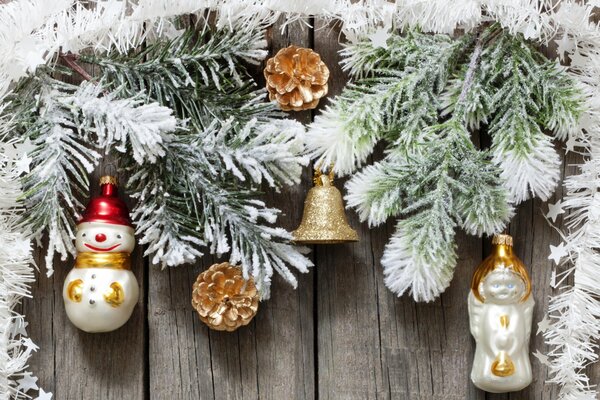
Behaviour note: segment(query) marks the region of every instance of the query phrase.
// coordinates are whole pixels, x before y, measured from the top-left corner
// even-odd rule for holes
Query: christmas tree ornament
[[[494,235],[492,252],[475,271],[468,297],[468,306],[471,332],[477,343],[471,375],[472,382],[480,389],[494,393],[508,392],[521,390],[532,382],[532,371],[529,355],[529,341],[531,330],[534,301],[531,295],[531,282],[525,266],[513,253],[513,240],[510,235]]]
[[[319,54],[310,49],[292,45],[279,51],[276,55],[268,60],[264,73],[270,101],[276,101],[284,111],[300,111],[316,108],[320,99],[328,93],[328,87],[329,69],[321,59]]]
[[[192,305],[199,315],[201,321],[205,323],[209,328],[220,331],[233,331],[250,323],[257,313],[259,302],[258,292],[252,278],[245,280],[240,268],[226,262],[213,265],[199,275],[193,286],[192,297]]]
[[[134,232],[127,207],[118,196],[116,177],[105,176],[100,179],[101,195],[91,199],[78,225],[75,243],[78,252],[74,267],[67,276],[63,288],[63,297],[67,314],[72,323],[81,330],[92,333],[113,331],[125,324],[130,317],[138,300],[139,289],[137,280],[130,270],[131,264],[130,255],[135,245]]]
[[[300,225],[292,234],[296,243],[305,244],[334,244],[358,241],[358,234],[349,224],[345,213],[343,201],[341,193],[333,184],[334,173],[331,168],[329,174],[323,174],[321,170],[316,168],[314,178],[314,185],[309,191],[305,200],[303,215]]]

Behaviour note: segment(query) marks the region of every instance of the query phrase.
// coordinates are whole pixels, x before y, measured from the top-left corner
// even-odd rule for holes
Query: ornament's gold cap
[[[512,247],[513,245],[513,237],[507,234],[497,234],[493,236],[492,243],[494,245],[504,245]]]
[[[105,175],[100,178],[99,184],[102,185],[107,184],[111,184],[117,186],[118,184],[117,178],[115,176]]]

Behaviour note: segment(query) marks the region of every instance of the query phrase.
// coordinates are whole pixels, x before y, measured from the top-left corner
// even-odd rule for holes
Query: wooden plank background
[[[249,326],[232,333],[211,332],[199,320],[190,306],[191,286],[197,275],[217,260],[209,255],[196,264],[162,271],[142,257],[142,249],[136,248],[133,270],[141,285],[139,304],[129,322],[114,333],[88,334],[74,328],[66,318],[62,298],[63,281],[73,262],[56,260],[56,273],[49,279],[45,277],[42,253],[36,257],[41,270],[33,290],[33,298],[24,302],[31,337],[41,348],[31,359],[31,369],[39,378],[40,385],[58,400],[105,399],[342,399],[501,400],[556,399],[557,389],[545,383],[548,371],[532,356],[534,382],[522,392],[494,395],[475,389],[469,378],[474,348],[468,325],[467,298],[472,272],[489,250],[489,241],[458,233],[459,261],[454,280],[449,288],[436,302],[416,305],[409,297],[398,298],[385,288],[380,261],[384,247],[394,228],[393,221],[375,230],[358,223],[355,213],[349,210],[350,223],[359,230],[361,241],[355,244],[313,247],[312,256],[316,266],[310,273],[300,276],[298,289],[294,290],[279,278],[274,278],[271,300],[261,304],[258,315]],[[534,322],[541,320],[548,301],[551,263],[548,259],[548,245],[559,243],[559,236],[542,217],[548,207],[537,200],[522,204],[510,226],[517,253],[529,267],[533,282],[535,302]],[[348,79],[338,66],[339,27],[312,19],[307,21],[314,27],[295,25],[282,30],[279,23],[267,33],[271,54],[290,44],[312,47],[321,54],[331,71],[329,99],[340,92]],[[285,211],[279,223],[287,229],[294,229],[300,221],[304,197],[311,185],[311,171],[306,169],[302,185],[268,196],[269,203]],[[92,178],[92,193],[97,194],[96,177],[108,173],[120,175],[117,162],[107,158]],[[324,101],[315,112],[292,113],[292,117],[304,123],[309,123],[328,101]],[[563,174],[572,174],[577,157],[571,154],[564,157]],[[547,350],[533,325],[531,349]],[[600,366],[587,368],[593,383],[600,380]],[[559,187],[551,203],[563,196]],[[261,74],[257,69],[257,80],[263,85]]]

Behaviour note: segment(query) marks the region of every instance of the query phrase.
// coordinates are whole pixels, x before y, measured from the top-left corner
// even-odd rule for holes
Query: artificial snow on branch
[[[145,158],[151,162],[164,153],[163,146],[169,134],[178,127],[171,110],[155,103],[143,104],[138,96],[123,100],[115,98],[115,94],[109,93],[105,95],[102,87],[85,82],[80,87],[60,82],[42,73],[25,81],[9,99],[9,105],[5,111],[6,115],[17,115],[15,128],[9,133],[10,137],[29,139],[36,148],[31,152],[32,166],[23,179],[25,205],[29,211],[23,216],[22,224],[32,236],[39,240],[45,234],[48,238],[47,251],[45,261],[48,275],[52,274],[53,257],[57,252],[64,261],[69,254],[76,254],[73,246],[75,218],[83,207],[81,200],[87,192],[89,185],[88,176],[99,162],[101,150],[113,149],[125,153],[128,142],[134,158],[141,163]]]

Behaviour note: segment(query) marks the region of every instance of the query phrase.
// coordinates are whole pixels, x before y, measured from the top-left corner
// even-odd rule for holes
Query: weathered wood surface
[[[31,337],[42,348],[32,357],[31,366],[43,388],[54,393],[54,399],[128,399],[348,399],[551,400],[557,397],[557,389],[545,383],[548,371],[533,357],[534,383],[522,392],[498,395],[487,394],[475,388],[469,378],[474,346],[469,330],[466,299],[472,272],[489,250],[488,241],[458,233],[459,263],[450,288],[434,303],[417,305],[408,297],[396,298],[384,285],[380,261],[385,244],[394,229],[394,222],[375,229],[359,224],[354,213],[349,212],[351,224],[358,229],[362,241],[356,244],[312,247],[316,269],[299,277],[298,289],[294,290],[278,278],[274,279],[271,300],[261,304],[258,315],[249,326],[231,334],[209,331],[198,319],[190,305],[191,287],[198,273],[217,260],[208,255],[195,265],[161,271],[141,256],[143,249],[136,248],[134,270],[141,286],[140,301],[130,321],[115,333],[91,335],[77,330],[67,321],[62,302],[62,284],[73,262],[56,260],[56,272],[52,278],[45,278],[43,257],[37,257],[41,272],[33,289],[33,298],[24,303]],[[558,244],[559,236],[542,217],[547,207],[537,200],[521,205],[510,227],[510,233],[515,237],[517,253],[529,267],[534,286],[533,295],[536,301],[534,322],[542,318],[550,293],[551,261],[547,260],[549,244]],[[294,25],[283,31],[276,25],[268,34],[271,53],[289,44],[313,47],[331,68],[330,97],[340,93],[347,79],[338,65],[339,28],[314,20],[315,29]],[[303,200],[311,184],[311,173],[307,168],[302,185],[268,196],[267,201],[285,211],[279,223],[287,229],[294,229],[301,217]],[[100,174],[119,172],[115,160],[105,162],[91,179],[94,184]],[[566,175],[574,173],[575,156],[566,155],[563,170]],[[545,350],[543,341],[533,328],[531,349]],[[292,115],[305,124],[315,116],[312,111]],[[588,368],[593,382],[600,381],[600,366]],[[562,198],[560,187],[551,201]]]

